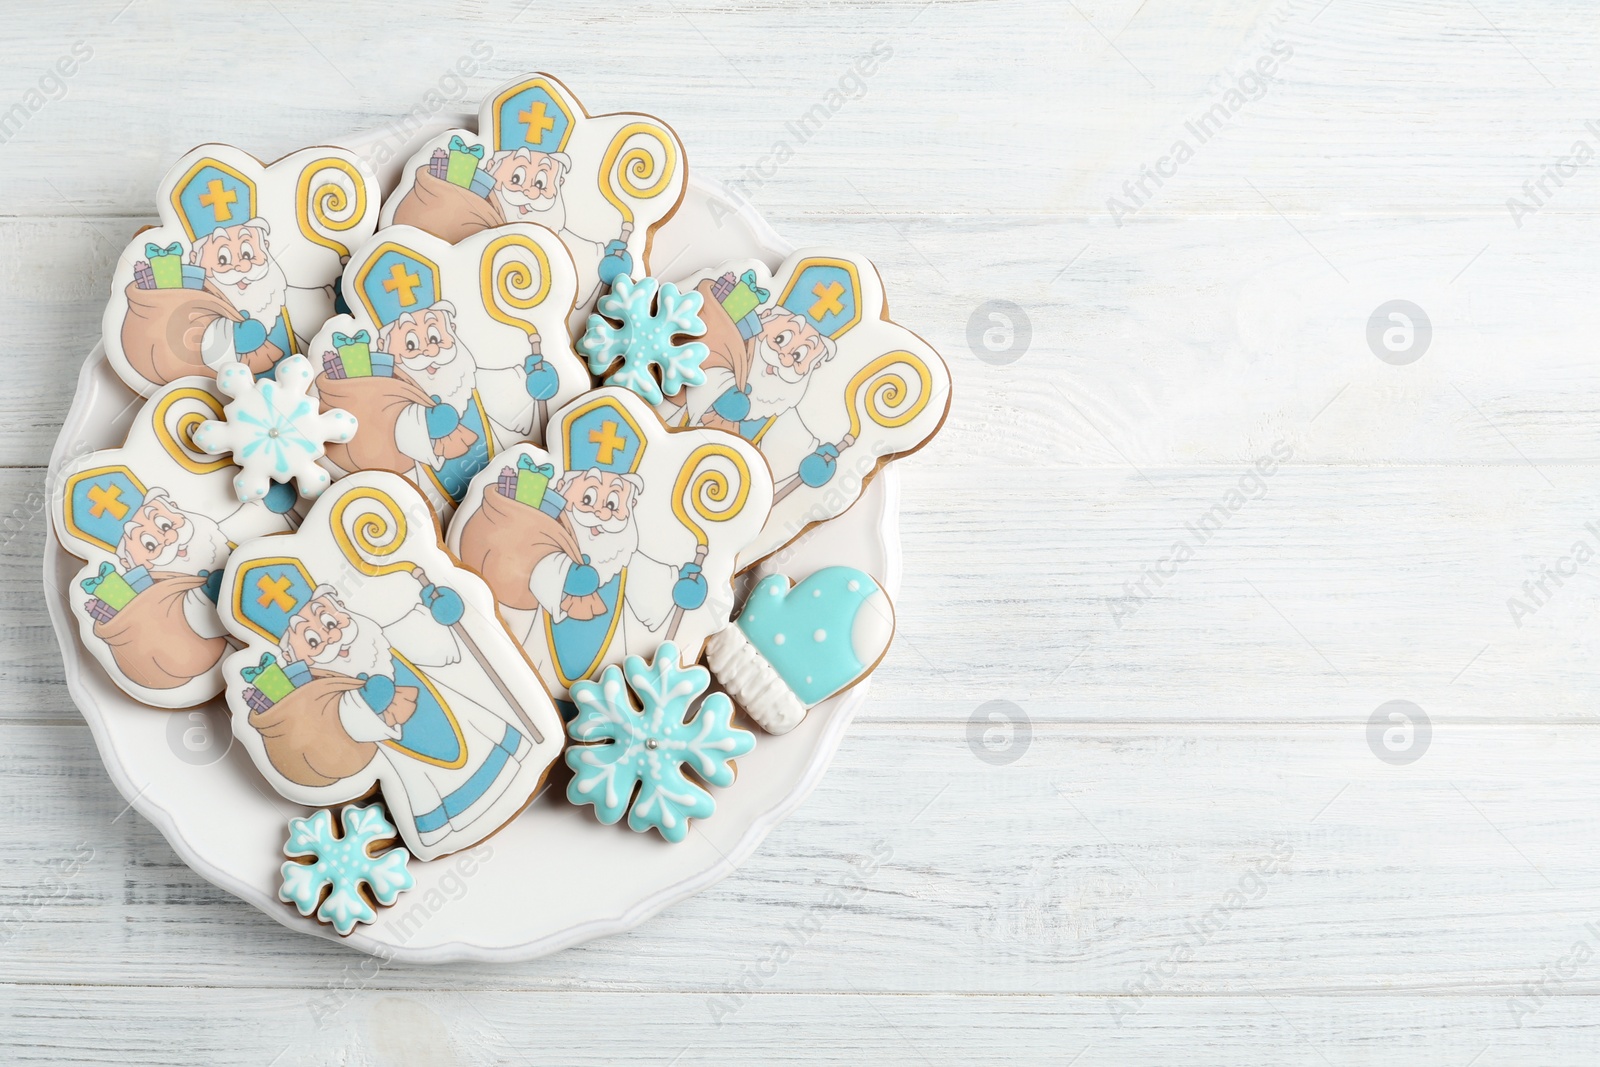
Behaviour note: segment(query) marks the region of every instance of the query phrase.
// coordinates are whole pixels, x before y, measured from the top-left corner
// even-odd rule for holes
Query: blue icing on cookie
[[[784,575],[772,575],[760,581],[752,591],[736,625],[804,705],[811,706],[854,683],[880,658],[892,634],[892,609],[874,577],[851,567],[836,566],[817,571],[792,589]]]

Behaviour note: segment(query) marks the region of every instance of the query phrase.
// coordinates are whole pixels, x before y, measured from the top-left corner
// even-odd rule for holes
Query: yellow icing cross
[[[216,222],[223,222],[231,219],[230,205],[237,202],[238,196],[233,190],[224,188],[221,179],[212,179],[209,183],[207,193],[200,196],[199,203],[203,206],[212,208]]]
[[[383,282],[383,287],[386,292],[400,291],[399,301],[402,306],[409,306],[417,302],[413,290],[421,285],[420,277],[415,273],[408,273],[404,265],[396,262],[391,268],[391,277]]]
[[[598,461],[603,464],[610,464],[617,450],[625,448],[627,443],[625,439],[617,435],[618,423],[614,421],[605,421],[600,429],[589,431],[589,441],[598,445]]]
[[[555,122],[554,118],[546,116],[544,103],[540,102],[533,102],[527,110],[518,113],[518,120],[527,126],[526,144],[535,145],[539,144],[544,133],[553,129]]]
[[[820,282],[814,286],[813,292],[819,299],[809,310],[808,315],[814,319],[819,319],[827,314],[843,314],[844,308],[839,298],[845,293],[844,286],[837,281],[825,285]]]
[[[90,486],[87,495],[92,504],[90,511],[91,516],[97,518],[102,516],[109,510],[114,520],[121,520],[128,511],[130,506],[119,501],[121,490],[119,486],[111,485],[106,487]]]
[[[257,604],[263,607],[274,607],[286,612],[294,608],[294,600],[287,594],[292,582],[288,575],[273,579],[263,574],[258,580],[257,587],[261,594]]]

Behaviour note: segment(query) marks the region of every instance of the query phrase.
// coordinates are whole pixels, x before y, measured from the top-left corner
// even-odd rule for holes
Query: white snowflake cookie
[[[233,400],[224,407],[224,421],[207,420],[193,431],[194,444],[209,455],[232,454],[233,462],[243,469],[233,478],[236,495],[244,502],[265,498],[271,482],[297,481],[300,496],[313,500],[331,484],[331,475],[318,464],[327,442],[347,443],[354,437],[358,427],[356,417],[340,409],[319,410],[319,402],[306,394],[314,375],[308,359],[298,355],[283,359],[276,367],[274,378],[257,380],[245,364],[226,366],[218,375],[217,387]]]

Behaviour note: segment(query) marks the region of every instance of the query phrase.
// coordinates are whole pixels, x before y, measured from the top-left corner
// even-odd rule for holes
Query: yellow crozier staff
[[[828,483],[836,471],[840,454],[857,442],[861,429],[861,410],[864,406],[868,418],[877,426],[893,429],[908,424],[925,410],[931,398],[932,376],[924,360],[908,351],[900,350],[882,355],[859,370],[846,387],[850,421],[848,432],[836,443],[824,443],[802,460],[797,471],[778,486],[774,499],[775,505],[802,485],[816,489]],[[917,378],[918,390],[910,400],[910,385],[902,368],[908,369]]]
[[[673,492],[673,511],[678,520],[696,536],[697,546],[692,565],[694,574],[699,574],[708,553],[708,538],[702,522],[725,522],[740,513],[748,497],[750,486],[750,472],[742,456],[732,448],[723,444],[705,444],[692,452],[680,471]],[[683,605],[675,605],[665,640],[674,640],[685,611]],[[737,484],[731,482],[727,471],[709,462],[720,457],[733,465]],[[682,575],[687,578],[689,567],[685,567]]]
[[[296,200],[297,221],[303,237],[335,252],[343,263],[350,256],[350,249],[332,236],[351,230],[361,223],[367,211],[366,184],[359,170],[349,162],[337,157],[327,157],[310,162],[302,169],[297,183]]]
[[[511,234],[497,237],[485,247],[480,259],[480,289],[485,310],[495,320],[522,330],[527,334],[530,354],[524,360],[523,371],[528,377],[528,391],[534,402],[535,419],[529,433],[538,436],[547,424],[549,401],[558,393],[560,385],[558,374],[543,358],[541,337],[536,323],[516,313],[540,307],[551,291],[552,277],[549,259],[543,248],[533,239],[523,234]]]
[[[678,150],[673,138],[658,125],[645,122],[633,122],[624,126],[612,139],[603,158],[600,174],[600,192],[617,209],[623,219],[618,239],[608,244],[599,270],[601,282],[609,286],[619,274],[632,273],[632,258],[626,247],[635,230],[635,217],[630,202],[656,198],[670,185],[678,171]],[[656,156],[648,147],[637,144],[623,152],[627,142],[637,136],[653,142],[660,152],[659,174]]]
[[[384,491],[368,487],[356,487],[344,493],[334,504],[331,527],[336,542],[349,563],[365,576],[378,577],[401,572],[408,573],[424,587],[435,585],[421,567],[411,561],[372,562],[394,554],[404,542],[406,534],[405,517],[396,502]],[[511,706],[535,743],[542,744],[544,739],[541,731],[464,625],[460,617],[448,626],[478,663],[507,704]],[[362,500],[369,503],[347,520],[347,510]]]

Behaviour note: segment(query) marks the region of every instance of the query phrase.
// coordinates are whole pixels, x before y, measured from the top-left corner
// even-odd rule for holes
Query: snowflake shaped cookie
[[[245,364],[231,364],[218,374],[217,387],[233,400],[224,408],[225,421],[207,420],[193,430],[194,444],[211,456],[232,452],[233,461],[243,469],[234,477],[234,490],[242,503],[265,498],[271,482],[298,481],[300,495],[310,500],[320,495],[332,481],[329,473],[318,465],[326,442],[348,443],[357,431],[357,419],[346,411],[334,408],[322,413],[317,400],[306,395],[314,375],[308,359],[298,355],[284,359],[276,366],[275,379],[256,380]]]
[[[616,277],[612,291],[598,300],[599,314],[591,314],[585,331],[576,345],[595,375],[603,375],[620,359],[620,366],[605,379],[606,384],[628,388],[654,405],[662,403],[663,395],[675,395],[686,386],[700,386],[707,380],[701,366],[710,352],[702,341],[673,342],[676,336],[699,337],[705,333],[705,326],[698,314],[705,298],[698,292],[680,293],[675,285],[647,277],[636,282],[625,275]],[[661,380],[658,385],[652,367],[659,368]]]
[[[343,836],[336,834],[330,810],[322,809],[305,818],[291,819],[284,854],[292,858],[283,864],[279,899],[294,904],[302,916],[310,916],[314,909],[319,920],[331,924],[342,937],[351,933],[357,923],[371,923],[377,915],[366,894],[383,906],[392,905],[402,891],[413,888],[416,880],[406,867],[411,855],[401,846],[373,855],[373,847],[396,838],[397,830],[385,817],[379,803],[362,807],[346,806],[342,811]]]
[[[582,681],[570,688],[579,712],[567,729],[577,745],[567,750],[566,759],[575,774],[568,786],[568,800],[577,805],[592,804],[601,823],[614,824],[627,812],[629,826],[639,833],[654,828],[670,843],[684,840],[690,818],[708,818],[716,809],[712,796],[682,773],[685,765],[709,785],[728,786],[735,780],[732,760],[753,750],[756,737],[731,725],[732,703],[720,692],[705,698],[691,717],[689,705],[709,687],[709,672],[701,667],[680,668],[678,647],[668,641],[659,647],[654,662],[647,666],[639,656],[629,656],[625,663],[627,686],[616,665],[607,667],[598,683]],[[643,703],[643,711],[636,710],[628,694],[629,686]]]

